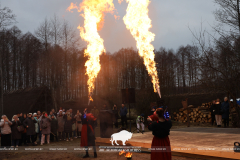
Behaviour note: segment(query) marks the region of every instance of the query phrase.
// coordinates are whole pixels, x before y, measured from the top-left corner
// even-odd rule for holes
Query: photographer
[[[137,128],[138,130],[137,131],[139,134],[140,126],[141,126],[142,128],[142,132],[144,132],[144,126],[145,128],[144,123],[144,114],[142,114],[138,116],[136,120]]]
[[[20,139],[21,139],[21,132],[19,132],[18,127],[22,125],[17,115],[14,115],[12,118],[12,124],[11,128],[12,132],[12,147],[18,147]]]
[[[2,118],[0,123],[1,131],[1,147],[7,147],[11,146],[11,127],[10,127],[12,124],[12,122],[8,120],[8,119],[6,115],[2,115]]]

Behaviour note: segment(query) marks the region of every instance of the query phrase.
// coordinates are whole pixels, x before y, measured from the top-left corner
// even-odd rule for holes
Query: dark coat
[[[18,117],[21,123],[23,123],[24,119],[23,116],[19,116],[21,117]]]
[[[215,108],[215,104],[212,104],[210,108],[211,114],[214,115],[214,112],[212,111],[217,110]]]
[[[215,115],[222,115],[221,110],[221,104],[216,104],[214,105],[215,107],[215,113],[214,111]]]
[[[59,116],[59,114],[57,118],[58,124],[58,132],[63,132],[64,131],[64,127],[65,121],[63,116]]]
[[[229,119],[229,104],[227,100],[225,103],[224,101],[221,105],[221,110],[223,111],[222,118],[225,119]]]
[[[120,116],[126,116],[128,112],[126,107],[124,105],[123,109],[121,106],[120,111]]]
[[[118,113],[118,109],[113,109],[112,111],[115,119],[118,119],[119,117]]]
[[[67,116],[65,113],[64,117],[65,121],[64,128],[64,132],[68,133],[72,132],[72,129],[73,119],[69,120],[67,120]]]
[[[52,119],[51,124],[51,131],[53,134],[57,134],[58,126],[58,121],[56,119]]]
[[[23,121],[23,124],[26,128],[28,125],[27,132],[26,134],[29,135],[35,135],[36,134],[35,129],[35,123],[36,123],[38,122],[34,119],[33,121],[32,118],[28,117]]]
[[[18,120],[16,123],[16,121],[12,121],[11,129],[12,131],[12,140],[16,140],[21,139],[21,132],[18,131],[17,127],[23,124]]]
[[[47,135],[51,133],[51,123],[52,119],[44,117],[43,116],[40,122],[40,129],[42,129],[41,132],[43,134]],[[45,122],[47,124],[47,128],[42,128],[43,123],[44,124]]]

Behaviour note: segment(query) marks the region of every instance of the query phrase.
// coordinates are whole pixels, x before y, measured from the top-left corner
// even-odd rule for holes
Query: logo
[[[111,136],[111,140],[110,140],[112,143],[113,146],[115,144],[113,144],[115,140],[116,145],[120,145],[117,143],[117,139],[118,140],[122,141],[123,145],[126,145],[125,142],[130,139],[131,139],[132,135],[132,133],[125,130],[123,130],[117,133],[112,134]]]

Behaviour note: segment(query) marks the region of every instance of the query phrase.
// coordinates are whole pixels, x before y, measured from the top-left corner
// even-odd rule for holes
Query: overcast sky
[[[152,21],[152,26],[151,31],[156,35],[153,44],[157,51],[160,47],[177,50],[179,46],[183,45],[192,44],[193,37],[189,29],[189,27],[193,30],[200,30],[201,22],[204,22],[202,26],[210,32],[212,31],[211,26],[216,23],[213,13],[216,9],[217,6],[213,3],[213,0],[152,0],[149,6],[149,16]],[[75,9],[73,13],[66,11],[71,2],[82,2],[82,0],[6,0],[0,0],[2,8],[6,6],[13,10],[14,14],[16,14],[18,23],[16,25],[25,33],[29,31],[33,33],[39,25],[46,17],[51,18],[55,14],[61,19],[66,19],[75,29],[79,25],[83,25],[83,19]],[[122,19],[126,13],[127,3],[117,4],[118,0],[114,0],[115,8],[117,9],[120,19],[116,21],[113,15],[107,14],[105,18],[105,23],[103,28],[100,32],[100,34],[104,40],[104,43],[106,50],[112,53],[122,48],[131,47],[136,48],[136,43],[130,33],[126,28]]]

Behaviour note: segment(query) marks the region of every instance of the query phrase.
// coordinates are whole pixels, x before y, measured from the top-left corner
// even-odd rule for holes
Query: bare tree
[[[1,32],[0,33],[1,33],[0,38],[1,36],[1,40],[4,40],[5,37],[3,32],[2,31],[4,28],[16,22],[16,15],[13,14],[11,9],[10,9],[7,7],[2,8],[0,3],[0,28]],[[2,56],[3,52],[2,51],[4,50],[1,50],[0,53],[0,88],[1,86],[0,93],[0,115],[4,114],[3,113],[3,63]]]

